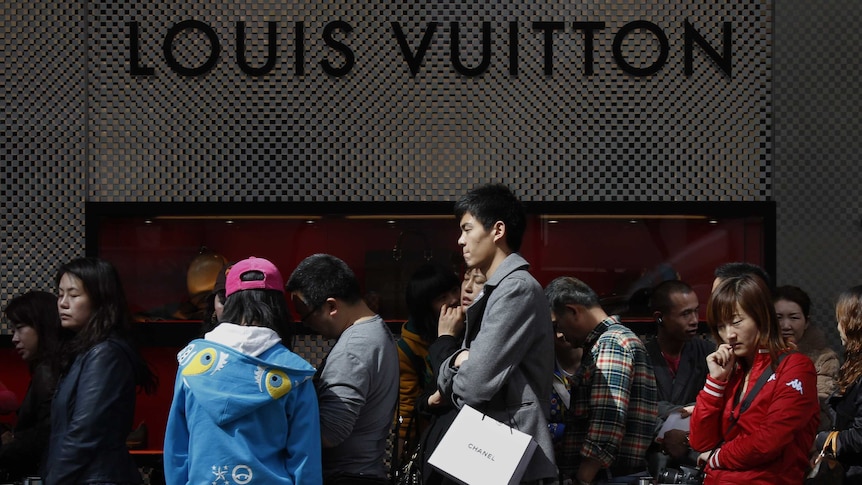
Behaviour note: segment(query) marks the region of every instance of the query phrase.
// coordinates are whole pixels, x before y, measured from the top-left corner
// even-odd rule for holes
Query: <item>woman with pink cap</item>
[[[316,369],[284,345],[289,317],[284,296],[284,282],[276,266],[266,259],[252,257],[234,264],[227,273],[225,283],[226,302],[219,324],[202,338],[194,340],[178,354],[179,365],[166,432],[164,449],[166,482],[171,484],[210,483],[222,477],[226,483],[263,483],[275,485],[291,485],[299,483],[318,483],[322,482],[319,415],[315,390],[311,380]]]

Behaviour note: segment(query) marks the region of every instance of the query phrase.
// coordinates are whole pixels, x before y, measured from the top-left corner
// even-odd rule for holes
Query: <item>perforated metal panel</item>
[[[26,2],[2,2],[3,129],[2,134],[2,280],[0,303],[30,288],[51,288],[56,264],[84,253],[83,201],[369,201],[452,200],[477,183],[502,180],[527,200],[768,200],[772,195],[772,3],[768,0],[737,2],[630,1],[626,2],[263,2],[176,2],[156,1]],[[201,76],[185,76],[170,68],[162,47],[172,27],[189,19],[211,26],[221,50],[214,68]],[[684,73],[686,20],[719,53],[723,52],[723,22],[731,23],[732,76],[727,76],[699,45],[693,48],[692,76]],[[168,51],[180,66],[195,68],[206,62],[213,45],[202,29],[184,29],[177,34]],[[276,22],[278,59],[269,75],[255,77],[243,72],[235,56],[237,22],[246,22],[248,64],[254,68],[266,65],[267,22]],[[471,77],[457,73],[450,58],[452,21],[459,26],[460,63],[470,69],[482,63],[482,23],[490,24],[490,63],[485,73]],[[327,75],[320,62],[343,68],[344,56],[323,41],[325,27],[338,20],[351,26],[332,35],[355,54],[355,66],[345,75]],[[414,53],[433,22],[439,24],[415,77],[398,44],[393,23],[400,25],[410,51]],[[646,21],[667,37],[668,59],[654,75],[634,76],[620,67],[646,68],[656,63],[661,51],[659,35],[640,28],[620,36],[629,23]],[[594,74],[585,74],[585,33],[574,22],[604,22],[594,33]],[[545,32],[535,22],[562,22],[563,28],[552,32],[552,73],[545,74]],[[297,69],[297,22],[303,22],[303,75]],[[511,74],[512,25],[517,25],[517,74]],[[153,75],[131,75],[133,51],[139,55],[138,68],[152,68]],[[138,24],[138,48],[133,50],[131,21]],[[621,40],[618,59],[613,54],[616,37]]]
[[[0,304],[4,308],[11,297],[30,289],[52,290],[56,263],[82,254],[84,237],[84,208],[86,180],[86,123],[85,16],[83,5],[72,2],[0,2],[0,44],[0,71],[2,91],[0,102],[0,184]],[[5,320],[0,331],[5,331]]]
[[[862,64],[846,55],[846,47],[859,44],[862,37],[857,27],[862,20],[862,3],[846,0],[811,3],[803,0],[777,3],[776,30],[781,32],[778,42],[782,48],[776,50],[776,108],[776,128],[775,197],[777,209],[777,283],[801,286],[812,298],[812,322],[824,328],[834,348],[841,350],[834,313],[836,299],[842,290],[862,284],[862,200],[859,195],[862,179],[859,163],[862,141],[859,135],[862,124],[862,101],[859,80],[862,75]]]
[[[609,2],[426,2],[419,6],[407,2],[242,2],[223,3],[91,2],[90,65],[90,199],[99,201],[260,200],[452,200],[479,181],[505,181],[528,200],[765,200],[771,195],[771,14],[769,2]],[[222,50],[214,69],[199,77],[183,76],[171,68],[162,49],[172,26],[191,19],[211,27]],[[668,62],[654,75],[640,77],[625,73],[613,56],[614,39],[628,22],[649,21],[668,37]],[[694,48],[693,75],[684,75],[684,25],[687,20],[721,54],[723,21],[732,23],[732,78],[725,75],[699,46]],[[173,38],[170,50],[181,67],[203,66],[214,49],[203,28],[187,28]],[[256,78],[242,72],[235,57],[237,21],[246,21],[248,61],[254,68],[266,64],[266,22],[276,22],[278,60],[270,73]],[[622,60],[639,69],[655,64],[661,50],[656,35],[637,28],[621,41]],[[452,21],[458,24],[462,64],[475,68],[482,60],[481,26],[488,21],[491,31],[490,66],[475,78],[457,74],[450,60]],[[333,35],[355,54],[355,66],[344,76],[327,76],[320,62],[344,66],[344,57],[323,42],[325,26],[343,20],[353,31]],[[439,23],[418,74],[412,77],[391,23],[397,21],[414,53],[431,22]],[[575,21],[605,22],[605,28],[594,30],[594,75],[585,75],[584,32],[573,27]],[[545,34],[532,24],[539,21],[563,23],[553,34],[553,72],[544,74]],[[130,22],[138,22],[139,65],[154,70],[151,76],[130,75]],[[296,22],[304,22],[304,75],[296,74]],[[518,26],[518,74],[509,73],[512,22]]]

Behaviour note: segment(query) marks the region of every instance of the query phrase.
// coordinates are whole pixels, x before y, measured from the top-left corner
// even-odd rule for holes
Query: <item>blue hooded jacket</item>
[[[164,457],[166,484],[171,485],[197,484],[232,485],[262,484],[271,485],[318,484],[322,482],[320,427],[316,393],[311,379],[316,369],[282,345],[273,331],[262,327],[242,327],[231,324],[222,324],[206,338],[194,340],[178,354],[179,367],[165,436]],[[210,339],[210,335],[221,330],[230,330],[229,335],[251,332],[256,338],[242,339],[228,346]],[[248,354],[249,339],[259,348]]]

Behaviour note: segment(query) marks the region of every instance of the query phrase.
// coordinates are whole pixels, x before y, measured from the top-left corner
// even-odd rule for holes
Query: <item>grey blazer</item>
[[[549,305],[542,288],[527,270],[530,264],[518,254],[514,252],[505,259],[485,285],[482,292],[468,309],[465,339],[461,349],[443,362],[438,373],[438,387],[459,408],[467,404],[532,436],[538,445],[522,481],[557,477],[552,441],[548,426],[554,359],[553,332]],[[457,369],[451,366],[456,356],[465,349],[470,349],[469,359]]]

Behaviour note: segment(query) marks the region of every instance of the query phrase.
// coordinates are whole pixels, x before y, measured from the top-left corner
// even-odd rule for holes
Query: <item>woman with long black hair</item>
[[[79,258],[62,265],[57,272],[58,309],[62,327],[75,333],[62,362],[62,372],[51,410],[51,436],[47,458],[47,474],[44,482],[48,485],[68,485],[88,483],[125,485],[141,483],[141,476],[126,447],[126,438],[132,428],[137,388],[152,392],[157,384],[155,377],[132,343],[131,332],[132,321],[121,282],[116,269],[109,262],[95,258]]]
[[[408,445],[405,451],[415,443],[404,443],[411,437],[415,440],[428,425],[427,418],[423,413],[415,413],[414,409],[425,411],[426,406],[421,403],[423,394],[431,388],[436,390],[435,373],[428,358],[428,347],[437,337],[441,309],[458,306],[459,291],[459,279],[451,265],[434,262],[429,262],[419,267],[412,275],[407,285],[406,300],[409,316],[407,322],[403,325],[398,347],[400,379],[398,413],[400,446]],[[418,417],[420,422],[413,422],[413,417]]]
[[[48,292],[34,290],[13,298],[3,311],[13,330],[12,341],[20,357],[27,363],[30,373],[30,384],[19,409],[14,429],[2,434],[2,447],[0,451],[0,467],[17,479],[29,476],[41,476],[40,468],[49,442],[51,405],[59,374],[59,358],[63,342],[71,339],[71,332],[61,328],[56,303],[56,296]]]

